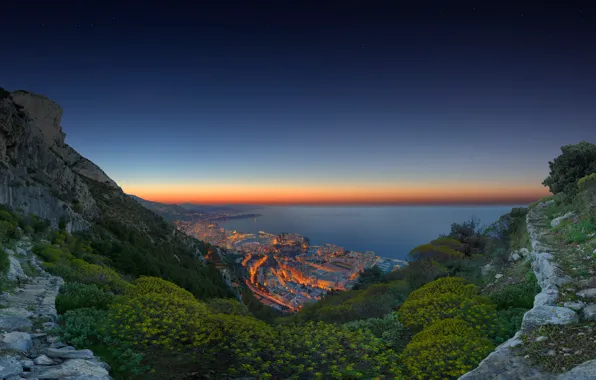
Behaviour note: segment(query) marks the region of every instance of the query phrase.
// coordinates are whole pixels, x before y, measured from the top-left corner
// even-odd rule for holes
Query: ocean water
[[[312,245],[328,243],[335,244],[354,251],[363,251],[370,250],[381,256],[398,259],[405,259],[409,251],[415,246],[426,243],[440,235],[449,232],[451,223],[464,221],[472,217],[478,218],[482,225],[489,225],[518,205],[509,206],[386,206],[372,207],[368,206],[336,207],[292,206],[266,207],[251,211],[262,215],[256,218],[237,219],[218,222],[223,227],[249,233],[261,231],[277,234],[284,232],[297,233],[310,239]]]

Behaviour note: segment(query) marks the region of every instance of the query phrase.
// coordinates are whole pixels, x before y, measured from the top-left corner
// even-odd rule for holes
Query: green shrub
[[[7,252],[5,252],[0,246],[0,274],[7,273],[9,269],[10,265],[9,256]]]
[[[0,242],[8,242],[9,240],[13,235],[15,228],[15,226],[11,223],[7,221],[2,220],[1,222],[0,220]]]
[[[489,295],[489,297],[496,305],[499,310],[514,308],[532,309],[535,295],[540,292],[540,288],[533,273],[528,271],[530,280],[521,283],[508,285],[503,288],[503,289]]]
[[[234,299],[227,299],[215,298],[207,301],[207,305],[211,312],[215,314],[220,313],[225,314],[246,315],[250,314],[247,308],[241,303]]]
[[[445,379],[455,379],[473,369],[494,347],[491,341],[478,333],[476,329],[460,319],[445,319],[434,324],[414,336],[412,340],[406,347],[402,354],[402,360],[412,378],[424,380]]]
[[[497,345],[503,343],[515,335],[516,332],[520,329],[524,314],[529,310],[525,308],[510,308],[512,309],[497,310],[496,331],[492,338],[494,343]]]
[[[132,282],[132,286],[127,289],[126,295],[134,297],[135,296],[150,294],[156,294],[174,297],[182,300],[195,301],[196,299],[193,294],[182,288],[168,281],[155,277],[142,276]]]
[[[596,186],[596,173],[593,173],[581,178],[578,182],[578,190],[581,191],[585,191],[591,188],[595,188]]]
[[[54,275],[62,277],[66,282],[77,282],[87,284],[94,284],[107,291],[111,291],[117,294],[123,294],[131,285],[122,279],[119,274],[110,268],[88,263],[80,259],[73,259],[68,261],[62,261],[55,264],[44,264],[45,269]]]
[[[592,173],[596,173],[596,145],[583,141],[577,144],[566,145],[561,148],[562,154],[549,163],[550,171],[549,176],[543,181],[543,185],[548,186],[552,194],[565,193],[569,196],[576,194],[578,190],[578,181]]]
[[[414,260],[425,260],[423,259],[433,260],[440,263],[444,263],[449,260],[460,259],[465,257],[464,253],[443,245],[424,244],[414,248],[410,251],[409,256]]]
[[[124,343],[110,333],[105,327],[107,323],[107,312],[103,310],[98,310],[94,308],[82,308],[67,311],[64,315],[60,316],[58,332],[63,341],[80,349],[87,348],[91,348],[94,352],[97,355],[111,366],[111,375],[118,379],[131,379],[133,375],[139,375],[148,371],[149,367],[142,364],[143,355],[134,351],[131,346]]]
[[[393,348],[397,352],[402,350],[408,341],[409,335],[407,331],[401,323],[396,313],[392,313],[380,318],[370,318],[362,320],[354,321],[344,324],[343,327],[351,331],[366,330],[370,331],[375,337],[379,338],[389,347]]]
[[[68,311],[60,317],[58,332],[64,341],[77,347],[86,347],[96,344],[102,340],[102,331],[106,321],[107,312],[93,308],[81,308]]]
[[[94,308],[100,310],[107,310],[108,306],[114,298],[113,294],[107,292],[92,284],[72,283],[67,283],[62,288],[56,299],[56,308],[58,313],[62,314],[70,310],[81,308]]]
[[[411,293],[399,310],[400,317],[405,326],[413,329],[418,330],[447,318],[459,318],[473,325],[487,334],[493,333],[496,316],[495,308],[488,298],[477,295],[478,289],[475,285],[466,283],[465,279],[450,277],[436,280]]]
[[[36,246],[31,250],[45,262],[54,263],[60,260],[61,258],[66,257],[65,253],[59,248],[46,244],[41,244]]]
[[[0,220],[11,222],[15,219],[11,213],[5,210],[0,210]]]
[[[448,274],[449,270],[443,265],[433,260],[425,259],[411,262],[406,266],[387,274],[386,278],[389,280],[405,280],[409,285],[410,289],[416,289],[430,282]]]
[[[23,228],[25,234],[30,235],[31,235],[36,231],[30,226],[28,225]]]

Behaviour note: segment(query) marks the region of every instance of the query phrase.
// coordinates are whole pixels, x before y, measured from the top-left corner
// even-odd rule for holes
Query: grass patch
[[[543,326],[523,336],[524,345],[521,346],[522,355],[528,355],[531,362],[545,370],[552,373],[558,373],[566,371],[586,361],[596,358],[596,323],[590,323],[586,324],[550,325]],[[536,339],[542,336],[548,338],[543,341],[537,342]]]

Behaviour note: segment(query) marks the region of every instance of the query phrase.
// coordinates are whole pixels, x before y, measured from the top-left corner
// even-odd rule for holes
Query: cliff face
[[[100,211],[91,192],[86,178],[102,183],[117,191],[122,191],[100,168],[82,156],[65,143],[65,134],[62,130],[60,123],[63,111],[60,106],[45,96],[23,91],[17,91],[10,93],[0,89],[0,202],[47,219],[55,226],[63,216],[70,221],[67,228],[71,231],[81,230],[90,226],[88,221],[97,217]]]

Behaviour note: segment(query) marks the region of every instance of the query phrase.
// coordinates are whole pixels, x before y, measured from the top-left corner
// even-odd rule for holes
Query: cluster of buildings
[[[246,269],[246,284],[261,302],[284,311],[296,311],[306,303],[319,299],[330,290],[344,290],[352,288],[361,272],[376,265],[386,273],[405,264],[405,261],[381,258],[371,251],[355,252],[333,244],[311,246],[308,238],[292,233],[284,233],[276,235],[261,231],[257,234],[248,234],[222,228],[217,223],[210,221],[189,222],[179,221],[177,225],[179,229],[201,240],[226,249],[223,254],[238,255],[237,263]]]

